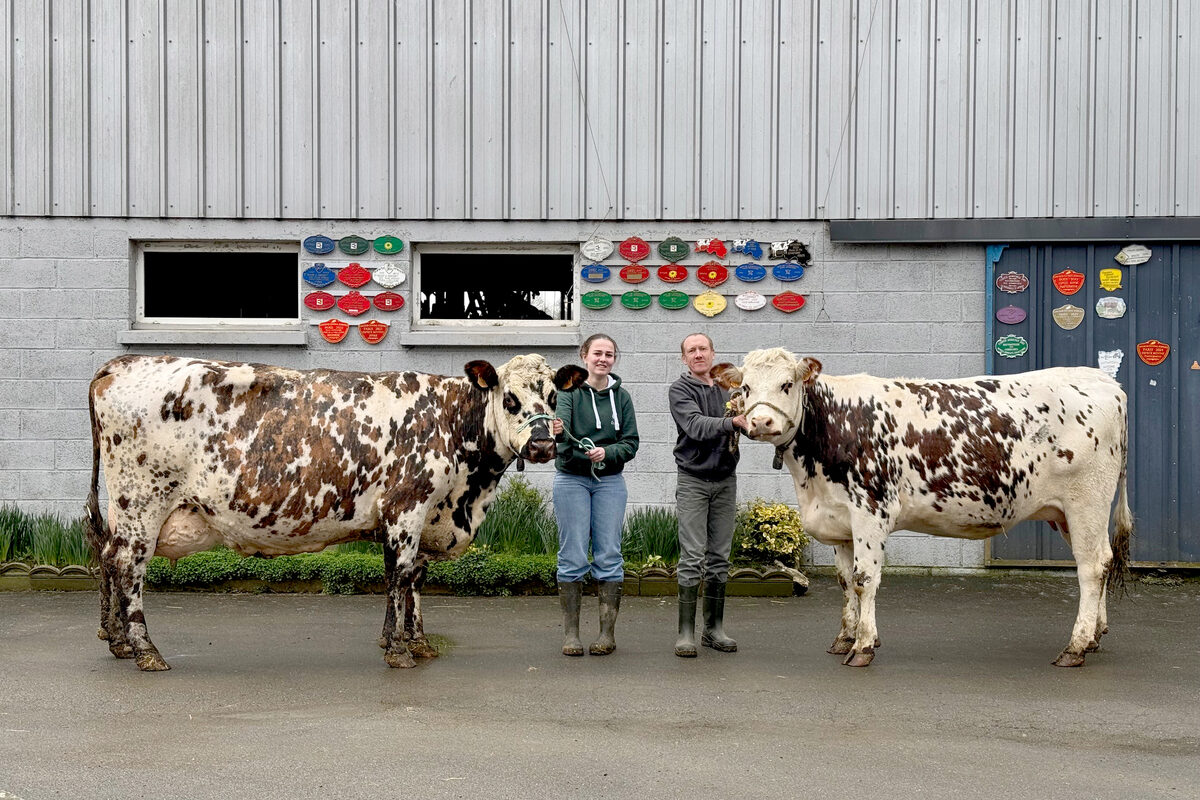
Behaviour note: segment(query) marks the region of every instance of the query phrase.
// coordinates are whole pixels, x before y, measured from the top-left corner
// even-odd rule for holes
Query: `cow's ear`
[[[577,365],[567,365],[558,369],[555,375],[554,380],[555,386],[561,391],[570,391],[583,383],[587,378],[587,371]]]
[[[741,385],[742,379],[742,374],[740,369],[731,363],[723,362],[712,367],[710,371],[710,375],[716,383],[726,390],[731,390]]]
[[[496,370],[488,361],[480,360],[474,360],[465,365],[465,373],[469,380],[478,388],[484,390],[490,390],[498,385],[499,379]]]
[[[798,363],[796,369],[797,379],[804,384],[810,384],[814,382],[822,370],[822,365],[820,361],[814,358],[808,357],[804,357]]]

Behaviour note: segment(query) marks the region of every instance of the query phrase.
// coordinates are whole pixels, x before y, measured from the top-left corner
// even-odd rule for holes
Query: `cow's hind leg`
[[[404,635],[404,631],[410,592],[414,592],[413,583],[420,566],[418,548],[422,523],[425,518],[423,506],[397,514],[386,526],[387,532],[384,544],[385,555],[390,548],[394,562],[394,567],[388,590],[388,599],[394,619],[391,629],[384,629],[387,636],[385,651],[385,662],[392,668],[410,668],[416,665]],[[385,513],[385,519],[390,515]]]
[[[842,662],[847,666],[866,667],[873,661],[876,648],[879,644],[875,615],[876,594],[881,581],[883,558],[883,545],[888,534],[875,519],[863,522],[855,522],[853,526],[854,533],[852,587],[858,599],[858,618],[853,648]]]
[[[110,628],[109,648],[118,658],[133,657],[139,669],[145,671],[161,671],[171,669],[150,639],[144,615],[143,594],[147,564],[153,553],[158,527],[145,525],[140,520],[115,524],[113,536],[106,545],[101,556],[109,571],[113,608],[111,612],[117,616],[117,632]],[[123,649],[127,646],[131,651],[128,655]],[[112,633],[124,634],[114,638]]]
[[[394,548],[389,547],[385,540],[383,549],[384,565],[384,579],[385,593],[389,599],[386,605],[385,618],[381,635],[377,641],[380,648],[386,649],[394,634],[397,618],[395,605],[391,602],[395,572],[396,552]]]
[[[1113,556],[1107,529],[1107,507],[1098,513],[1091,508],[1071,509],[1067,514],[1067,526],[1064,535],[1069,542],[1076,561],[1080,596],[1077,616],[1069,642],[1053,663],[1061,667],[1074,667],[1083,665],[1086,652],[1098,648],[1098,638],[1102,623],[1101,607],[1105,600],[1104,582]]]
[[[826,652],[831,654],[844,655],[850,652],[854,645],[859,613],[859,603],[858,596],[853,588],[853,544],[834,544],[834,555],[838,581],[842,591],[843,598],[840,629],[835,639]]]
[[[421,606],[421,592],[427,573],[427,563],[422,559],[417,568],[406,594],[404,625],[404,637],[408,644],[409,652],[416,658],[434,658],[439,655],[438,651],[428,640],[424,633]]]

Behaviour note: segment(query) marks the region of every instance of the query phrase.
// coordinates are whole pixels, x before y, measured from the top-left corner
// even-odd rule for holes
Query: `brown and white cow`
[[[124,356],[101,367],[89,387],[94,452],[92,489],[88,504],[89,535],[101,568],[101,635],[118,658],[135,658],[140,670],[169,669],[148,636],[143,608],[143,585],[148,561],[156,553],[172,560],[222,544],[244,554],[271,556],[316,551],[332,544],[366,538],[384,543],[388,602],[382,641],[390,667],[413,667],[413,656],[437,655],[424,638],[419,597],[426,559],[458,556],[473,539],[504,470],[517,457],[543,463],[556,457],[548,422],[559,390],[571,388],[587,377],[581,368],[569,365],[554,374],[540,355],[518,356],[497,369],[484,360],[467,363],[465,379],[399,371],[373,374],[321,370],[303,371],[270,366],[168,357]],[[107,525],[101,520],[97,487],[101,459],[109,498]]]
[[[1076,559],[1081,600],[1073,633],[1056,666],[1079,666],[1106,631],[1106,590],[1123,579],[1128,563],[1132,519],[1126,495],[1127,398],[1117,382],[1093,368],[1056,368],[1009,376],[992,376],[940,381],[821,375],[821,363],[777,348],[749,352],[740,368],[719,364],[713,374],[729,389],[740,385],[751,438],[775,445],[792,475],[805,528],[816,540],[833,546],[843,598],[842,625],[828,653],[845,654],[845,665],[867,666],[878,646],[875,605],[888,534],[900,528],[956,538],[979,539],[1001,534],[1023,520],[1046,520],[1061,531]],[[1108,527],[1113,494],[1118,491],[1115,538],[1110,546]]]

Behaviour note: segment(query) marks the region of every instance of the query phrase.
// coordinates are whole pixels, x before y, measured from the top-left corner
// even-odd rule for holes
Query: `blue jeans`
[[[597,581],[621,581],[624,577],[621,549],[623,521],[627,500],[627,490],[622,473],[596,478],[557,471],[553,483],[554,509],[559,531],[558,578],[560,582],[580,582],[591,572]],[[589,545],[594,559],[594,563],[589,563]]]

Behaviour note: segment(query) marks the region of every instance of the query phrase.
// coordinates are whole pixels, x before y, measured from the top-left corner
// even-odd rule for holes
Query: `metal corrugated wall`
[[[0,214],[271,218],[624,219],[916,218],[1200,215],[1200,139],[1189,135],[1200,123],[1200,6],[1182,0],[383,0],[0,0]]]

